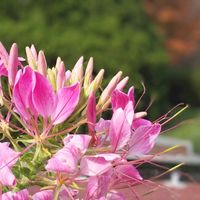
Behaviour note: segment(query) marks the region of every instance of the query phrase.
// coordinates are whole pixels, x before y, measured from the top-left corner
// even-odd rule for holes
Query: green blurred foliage
[[[0,0],[0,21],[1,25],[0,32],[0,39],[8,48],[14,42],[18,43],[22,54],[24,53],[23,49],[28,45],[34,44],[39,49],[44,49],[51,67],[54,64],[57,56],[60,56],[68,66],[72,66],[78,58],[83,54],[87,60],[92,55],[95,60],[95,69],[106,68],[106,77],[108,78],[114,75],[117,71],[122,70],[124,74],[130,76],[130,84],[134,84],[141,89],[140,81],[144,79],[148,91],[150,90],[152,95],[157,97],[158,101],[164,98],[167,92],[167,87],[165,83],[166,74],[160,72],[166,71],[167,60],[167,55],[163,43],[163,38],[159,35],[155,26],[145,13],[143,8],[142,1],[134,0],[128,0],[124,1],[120,0],[103,0],[99,1],[89,0],[84,1],[64,0],[63,1],[57,0]]]
[[[136,90],[137,98],[142,92],[142,87],[139,81],[144,81],[148,95],[146,95],[140,105],[140,109],[146,108],[151,99],[156,99],[149,112],[150,118],[155,119],[169,109],[169,104],[174,105],[181,102],[188,103],[192,105],[199,106],[200,98],[200,71],[188,68],[170,68],[166,51],[164,47],[164,39],[158,31],[155,25],[146,14],[143,7],[142,1],[134,0],[109,0],[111,1],[103,0],[99,1],[91,0],[75,0],[0,0],[0,39],[8,49],[13,42],[17,42],[19,46],[21,55],[24,55],[24,47],[33,44],[39,49],[44,49],[48,60],[49,66],[53,66],[58,55],[65,61],[67,68],[72,67],[78,58],[82,55],[87,59],[93,55],[95,62],[95,68],[96,72],[101,68],[105,68],[106,72],[105,76],[107,80],[120,70],[124,71],[124,76],[128,75],[130,78],[130,85],[134,84],[138,90]],[[194,143],[199,127],[195,121],[195,124],[178,129],[175,135],[185,137],[193,133]],[[187,117],[194,117],[185,111]]]

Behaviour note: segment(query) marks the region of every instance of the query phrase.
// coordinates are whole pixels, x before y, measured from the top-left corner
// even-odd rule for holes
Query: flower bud
[[[134,118],[142,118],[146,116],[147,114],[147,112],[143,111],[141,112],[139,112],[135,113]]]
[[[84,85],[84,89],[87,89],[89,86],[92,80],[93,66],[93,58],[91,57],[88,62],[85,73]]]
[[[70,85],[71,71],[69,70],[68,69],[65,73],[65,83],[63,84],[67,85]]]
[[[59,68],[57,70],[57,77],[56,82],[57,90],[58,90],[64,86],[65,80],[65,67],[63,62],[61,62]]]
[[[42,75],[46,76],[47,72],[47,64],[45,56],[43,51],[39,51],[38,58],[38,70]]]
[[[62,61],[60,57],[58,57],[56,61],[55,69],[56,68],[58,70],[60,65]]]
[[[111,94],[116,87],[122,75],[122,73],[120,70],[112,79],[104,90],[101,95],[97,106],[99,106],[97,107],[101,106],[105,103],[106,103],[109,98],[110,98]]]
[[[81,56],[75,65],[72,71],[71,76],[71,82],[73,83],[80,82],[80,84],[83,80],[83,56]]]
[[[101,69],[95,78],[90,85],[88,89],[89,90],[85,90],[85,95],[87,96],[91,94],[93,92],[95,93],[100,86],[103,79],[104,73],[104,69]]]
[[[8,77],[9,83],[12,87],[14,85],[15,79],[17,73],[17,69],[19,64],[18,57],[18,49],[16,43],[14,43],[11,48],[10,51],[8,62]]]
[[[52,69],[48,68],[47,72],[47,76],[49,80],[50,81],[52,86],[55,92],[56,90],[56,69],[53,67]]]
[[[37,60],[35,59],[31,50],[29,47],[27,47],[25,48],[27,57],[27,61],[29,65],[32,69],[37,69]]]
[[[39,59],[38,58],[37,52],[35,46],[32,44],[30,49],[35,60]]]
[[[119,82],[116,87],[116,89],[120,90],[121,91],[122,91],[128,82],[129,78],[128,76],[126,77]]]

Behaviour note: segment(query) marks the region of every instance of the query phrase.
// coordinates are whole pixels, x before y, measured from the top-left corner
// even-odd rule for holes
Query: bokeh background
[[[106,68],[106,78],[108,79],[114,75],[117,71],[121,70],[130,77],[129,85],[134,85],[136,89],[136,93],[139,97],[142,92],[142,87],[140,82],[143,81],[146,87],[146,93],[141,105],[141,109],[145,109],[152,100],[153,103],[149,110],[149,117],[154,120],[174,106],[182,102],[191,106],[168,126],[170,127],[181,122],[181,125],[167,134],[168,136],[190,140],[194,146],[195,152],[200,154],[200,43],[200,4],[199,0],[139,0],[109,0],[111,1],[103,0],[99,1],[89,0],[21,0],[0,0],[0,41],[9,49],[13,42],[18,43],[21,55],[23,56],[25,51],[25,47],[34,44],[37,48],[45,51],[48,60],[49,66],[53,66],[58,55],[62,58],[70,69],[79,57],[83,55],[87,61],[90,56],[94,56],[96,72],[101,68]]]

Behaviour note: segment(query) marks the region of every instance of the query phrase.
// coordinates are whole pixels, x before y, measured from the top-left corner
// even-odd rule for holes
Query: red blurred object
[[[166,0],[146,0],[144,2],[145,8],[147,12],[153,19],[158,25],[160,29],[164,34],[166,38],[166,47],[170,55],[172,62],[176,64],[182,61],[185,57],[189,57],[196,53],[200,48],[200,1],[198,0]]]

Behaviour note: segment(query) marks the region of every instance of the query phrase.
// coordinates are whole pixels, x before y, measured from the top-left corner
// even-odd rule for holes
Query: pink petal
[[[16,192],[16,193],[11,191],[3,194],[2,196],[2,200],[29,200],[29,193],[27,189],[23,189],[23,190]]]
[[[120,90],[117,90],[113,91],[111,98],[111,100],[113,111],[114,111],[119,108],[120,108],[124,109],[128,102],[129,102],[129,98],[128,95],[127,95],[121,91]]]
[[[144,154],[148,153],[153,147],[156,139],[160,133],[161,129],[161,125],[159,124],[154,124],[150,125],[146,125],[138,127],[133,133],[129,143],[129,146],[130,148],[128,152],[128,156],[130,156]]]
[[[29,110],[30,101],[32,90],[33,84],[34,86],[33,76],[33,72],[31,68],[30,67],[26,67],[24,70],[23,74],[19,73],[17,75],[17,79],[18,79],[14,87],[13,94],[13,100],[17,110],[24,119],[27,120],[31,117]],[[21,74],[21,76],[19,75]],[[32,109],[33,111],[33,108]]]
[[[128,96],[130,101],[132,101],[134,107],[135,105],[134,92],[134,87],[131,87],[128,91]]]
[[[5,48],[1,42],[0,43],[0,57],[3,61],[4,64],[6,64],[8,60],[9,56]]]
[[[65,148],[66,147],[74,146],[76,147],[80,150],[83,155],[86,152],[90,142],[91,138],[91,136],[87,135],[81,135],[75,134],[77,135],[69,135],[65,137],[63,141],[64,141]]]
[[[90,135],[94,135],[95,134],[95,130],[96,116],[96,101],[94,93],[91,93],[91,94],[88,99],[87,108],[87,112],[86,110],[87,116],[88,125],[89,133]]]
[[[57,93],[57,105],[54,113],[52,116],[53,125],[54,124],[58,124],[66,120],[72,113],[77,105],[79,101],[80,90],[80,86],[79,83],[78,83],[68,87],[67,87],[60,89]]]
[[[33,195],[32,198],[34,200],[53,200],[53,190],[44,190],[39,192],[38,192]]]
[[[111,98],[111,100],[113,111],[114,111],[119,108],[125,109],[126,105],[130,102],[132,102],[133,108],[135,103],[134,100],[134,89],[135,88],[131,87],[128,92],[128,94],[126,94],[123,92],[117,89],[113,91]]]
[[[55,109],[55,98],[56,98],[52,87],[50,83],[47,78],[41,75],[40,73],[36,72],[35,73],[35,85],[33,89],[32,94],[33,104],[38,113],[45,118],[47,118],[50,116],[51,116]]]
[[[139,118],[136,119],[134,119],[132,125],[132,129],[136,129],[141,126],[149,126],[153,124],[148,120]]]
[[[78,160],[80,159],[81,154],[78,148],[74,146],[71,146],[68,148],[69,147],[65,147],[57,152],[51,159],[49,159],[47,164],[45,168],[46,168],[47,171],[58,172],[73,173],[76,171],[77,167]]]
[[[12,186],[16,185],[16,179],[12,172],[8,166],[0,166],[0,183],[3,185],[8,186]]]
[[[8,72],[3,63],[2,64],[0,59],[0,78],[2,76],[6,76],[7,77],[8,76]]]
[[[129,123],[126,118],[125,113],[121,108],[118,108],[113,114],[113,116],[111,120],[110,130],[109,131],[109,135],[110,141],[112,148],[113,151],[116,151],[124,147],[127,143],[130,137],[131,133],[131,131]]]

